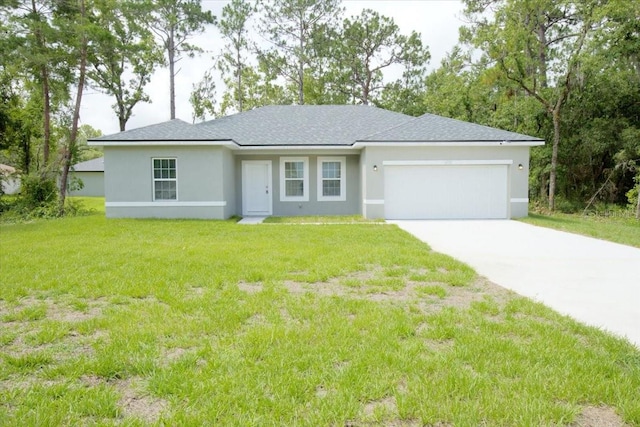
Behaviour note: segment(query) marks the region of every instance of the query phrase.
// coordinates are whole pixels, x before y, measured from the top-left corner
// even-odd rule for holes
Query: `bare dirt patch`
[[[122,396],[119,403],[123,410],[123,414],[127,417],[131,417],[140,419],[148,423],[156,422],[159,418],[162,412],[167,408],[168,404],[165,400],[142,394],[140,390],[141,388],[138,380],[134,379],[128,379],[126,380],[119,380],[115,381],[115,386]]]
[[[163,365],[167,365],[177,360],[183,356],[183,355],[187,354],[189,350],[184,348],[178,347],[174,347],[165,350],[161,359]]]
[[[382,267],[372,267],[364,271],[352,273],[322,282],[307,283],[290,280],[284,281],[283,285],[290,293],[299,294],[310,292],[323,296],[336,296],[363,299],[378,302],[417,302],[418,307],[425,313],[435,313],[444,307],[467,308],[474,302],[482,301],[488,298],[502,306],[515,294],[493,283],[483,277],[479,277],[471,284],[467,286],[453,286],[442,283],[436,283],[411,280],[407,277],[418,277],[425,272],[419,269],[406,271],[399,279],[403,281],[404,286],[394,290],[390,287],[370,285],[366,282],[385,276]],[[419,292],[419,288],[427,285],[437,285],[446,290],[446,296],[429,295]],[[251,284],[240,282],[239,288],[248,292],[255,292],[262,289],[260,284]]]
[[[364,407],[364,414],[367,418],[374,416],[376,412],[381,412],[385,414],[392,414],[397,413],[397,406],[395,397],[391,396],[385,398],[367,403]]]
[[[244,292],[251,293],[257,293],[262,291],[263,289],[263,284],[259,282],[255,282],[251,283],[241,281],[238,284],[239,289]]]
[[[104,384],[115,388],[121,397],[118,403],[122,410],[123,416],[128,417],[137,418],[147,423],[153,423],[158,420],[163,410],[167,408],[168,404],[165,400],[146,395],[142,390],[142,381],[138,378],[132,378],[120,380],[106,380],[98,376],[92,375],[84,375],[79,379],[86,387],[96,387]]]
[[[588,406],[583,408],[582,413],[578,416],[576,420],[572,425],[572,427],[625,427],[628,425],[623,422],[621,417],[616,413],[614,409],[606,406],[601,406],[597,407],[593,406]]]
[[[43,306],[46,310],[46,318],[51,320],[72,323],[88,320],[100,316],[104,307],[108,306],[108,302],[104,299],[88,300],[78,300],[80,306],[87,306],[80,309],[65,301],[59,301],[49,297],[44,298],[40,298],[36,296],[30,296],[19,299],[18,304],[11,309],[7,303],[0,305],[0,313],[9,313],[11,310],[17,312],[30,307]]]
[[[366,421],[349,421],[345,423],[345,427],[364,427],[375,426],[398,427],[417,427],[422,425],[418,420],[408,419],[407,420],[398,418],[398,412],[396,400],[392,395],[384,398],[366,403],[363,408],[363,415]],[[382,418],[382,420],[374,420],[377,418]]]

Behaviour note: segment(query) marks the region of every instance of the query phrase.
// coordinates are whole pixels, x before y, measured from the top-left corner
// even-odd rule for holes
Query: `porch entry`
[[[243,216],[267,216],[272,215],[272,162],[269,160],[244,160],[242,164],[242,212]]]

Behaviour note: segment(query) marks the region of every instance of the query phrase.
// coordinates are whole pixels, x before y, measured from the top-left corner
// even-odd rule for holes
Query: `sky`
[[[462,3],[458,0],[343,0],[344,16],[358,15],[364,8],[369,8],[394,19],[404,35],[414,31],[421,33],[424,46],[428,46],[431,54],[429,69],[436,69],[444,57],[454,46],[458,39],[458,29],[462,24]],[[176,117],[190,123],[193,121],[192,110],[189,99],[193,84],[199,82],[204,74],[214,63],[212,57],[220,53],[223,43],[216,31],[212,28],[193,38],[192,42],[204,49],[206,53],[194,58],[185,58],[178,63],[179,72],[176,77]],[[134,108],[132,117],[127,124],[127,130],[162,122],[169,119],[169,77],[167,68],[160,68],[155,73],[146,88],[146,93],[152,98],[152,103],[138,103]],[[81,124],[87,124],[102,131],[106,135],[119,132],[118,121],[112,109],[114,102],[112,98],[93,89],[85,91],[81,113]],[[218,16],[223,6],[230,1],[224,0],[202,0],[203,8],[211,11]],[[224,91],[224,85],[219,83],[216,90],[219,97]]]

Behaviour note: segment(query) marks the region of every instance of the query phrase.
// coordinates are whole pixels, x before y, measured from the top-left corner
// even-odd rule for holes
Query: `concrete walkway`
[[[253,225],[260,224],[267,218],[265,217],[244,217],[236,224],[247,225]]]
[[[472,266],[479,274],[504,287],[543,303],[563,314],[568,315],[584,323],[601,328],[627,338],[640,348],[640,249],[596,239],[535,226],[515,221],[502,220],[486,221],[444,221],[391,221],[428,244],[435,250],[452,256]]]

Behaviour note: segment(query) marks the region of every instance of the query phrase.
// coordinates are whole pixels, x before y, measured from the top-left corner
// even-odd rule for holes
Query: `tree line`
[[[346,16],[340,0],[230,0],[216,17],[195,0],[0,0],[0,159],[14,164],[37,184],[60,178],[56,200],[62,213],[70,166],[86,149],[80,141],[92,130],[78,126],[79,109],[87,86],[113,97],[113,110],[123,131],[137,104],[150,101],[145,89],[156,69],[167,68],[170,95],[169,118],[175,118],[175,82],[182,57],[214,52],[215,65],[194,85],[190,98],[195,121],[271,104],[368,104],[412,115],[432,113],[537,136],[546,139],[548,145],[532,150],[530,198],[549,209],[572,210],[596,203],[639,204],[637,197],[640,175],[640,0],[462,0],[464,22],[458,43],[435,70],[428,72],[429,51],[418,32],[403,33],[393,19],[366,8],[357,16]],[[193,36],[213,27],[218,35],[202,46],[192,44]]]

